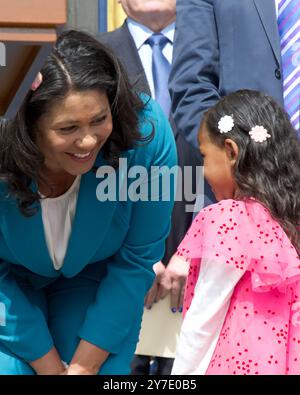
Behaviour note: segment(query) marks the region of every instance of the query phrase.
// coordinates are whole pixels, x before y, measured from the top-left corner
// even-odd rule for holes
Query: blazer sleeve
[[[172,100],[171,114],[177,130],[188,142],[198,149],[198,132],[201,120],[204,112],[218,101],[220,97],[218,89],[219,83],[219,44],[214,12],[214,0],[177,0],[177,6],[176,28],[174,41],[173,60],[169,83],[169,87]]]
[[[48,328],[45,316],[38,306],[32,303],[17,282],[14,276],[10,271],[10,264],[4,261],[0,261],[0,301],[1,307],[0,316],[0,343],[18,357],[26,361],[33,361],[47,354],[53,346],[53,341]]]
[[[163,257],[166,239],[170,229],[170,221],[174,198],[173,194],[169,197],[160,192],[153,201],[139,201],[132,203],[131,221],[128,233],[119,251],[107,265],[107,274],[100,284],[95,301],[88,309],[85,320],[79,332],[80,337],[112,353],[118,353],[124,341],[137,344],[143,311],[145,295],[154,281],[153,265]],[[171,168],[177,164],[176,148],[172,131],[166,118],[158,106],[150,100],[155,123],[155,136],[148,149],[144,152],[148,157],[148,175],[151,166],[163,166]],[[145,181],[149,186],[154,180],[149,176]],[[170,189],[176,181],[172,180]]]

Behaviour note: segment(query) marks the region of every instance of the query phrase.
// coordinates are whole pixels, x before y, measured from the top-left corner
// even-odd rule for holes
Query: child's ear
[[[237,144],[231,139],[226,139],[224,143],[226,154],[232,166],[235,164],[238,157],[239,150]]]

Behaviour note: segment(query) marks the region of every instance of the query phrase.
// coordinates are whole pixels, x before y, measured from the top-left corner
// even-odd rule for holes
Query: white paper
[[[177,312],[172,314],[170,307],[170,293],[165,298],[152,306],[151,311],[145,308],[144,311],[139,341],[135,353],[139,355],[158,356],[171,358],[175,358],[176,347],[179,337],[182,320],[182,313]]]

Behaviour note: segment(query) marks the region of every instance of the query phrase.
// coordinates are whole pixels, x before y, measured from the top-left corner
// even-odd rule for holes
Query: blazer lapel
[[[271,46],[278,65],[281,66],[281,56],[280,41],[278,29],[277,18],[275,6],[275,0],[253,0],[266,34],[269,42]]]
[[[42,276],[51,277],[56,277],[60,274],[54,267],[48,252],[48,248],[46,243],[40,205],[38,204],[39,210],[35,215],[28,217],[21,215],[15,201],[8,201],[5,205],[5,211],[2,218],[3,224],[3,235],[10,251],[20,265],[24,266],[31,271]]]
[[[101,245],[103,239],[106,234],[111,222],[118,200],[101,202],[97,200],[96,191],[97,187],[101,180],[96,177],[96,172],[91,171],[81,176],[81,183],[78,196],[76,212],[68,245],[63,265],[59,271],[55,269],[49,254],[46,242],[41,211],[41,207],[38,203],[39,211],[31,217],[25,217],[21,215],[14,201],[7,201],[2,218],[2,229],[4,237],[9,249],[16,259],[16,263],[21,265],[33,272],[45,277],[58,277],[61,273],[66,277],[72,277],[81,271],[91,260]],[[116,173],[116,190],[119,191],[119,179],[123,182],[124,178],[127,174],[125,167],[120,178],[119,175],[119,169]],[[96,167],[107,164],[100,152],[95,163]],[[131,154],[134,150],[129,150],[121,155],[128,160],[126,165],[129,165]]]
[[[73,223],[72,230],[63,266],[61,270],[65,277],[72,277],[81,271],[92,259],[99,248],[111,224],[112,218],[116,208],[118,199],[114,201],[106,201],[102,202],[97,199],[96,191],[101,179],[96,178],[96,172],[91,171],[82,176],[77,203],[76,213]],[[100,153],[95,164],[95,168],[107,164]],[[119,168],[116,172],[116,191],[120,190],[119,189]],[[131,150],[125,153],[124,157],[129,157]],[[105,253],[105,245],[103,248],[103,259],[106,258]]]

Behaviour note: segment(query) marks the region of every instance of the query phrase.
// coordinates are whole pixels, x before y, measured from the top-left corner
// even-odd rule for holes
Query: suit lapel
[[[142,64],[134,41],[128,29],[127,23],[125,21],[124,23],[117,33],[118,42],[120,43],[118,47],[117,52],[124,64],[129,74],[131,83],[134,85],[134,89],[139,92],[144,92],[151,96],[151,92],[145,73],[144,69]],[[126,40],[123,38],[126,37]]]
[[[269,42],[271,46],[278,65],[281,66],[281,56],[280,41],[278,29],[277,18],[275,6],[275,0],[253,0],[266,34]]]
[[[120,56],[129,74],[131,82],[134,84],[134,81],[137,81],[136,86],[134,86],[134,89],[139,92],[143,92],[147,94],[151,97],[152,96],[149,84],[142,64],[134,41],[130,33],[126,22],[125,21],[121,28],[116,32],[118,36],[118,42],[123,43],[117,49]],[[178,132],[171,114],[170,115],[169,120],[175,137],[177,136]],[[127,37],[127,40],[124,40],[124,37]]]

